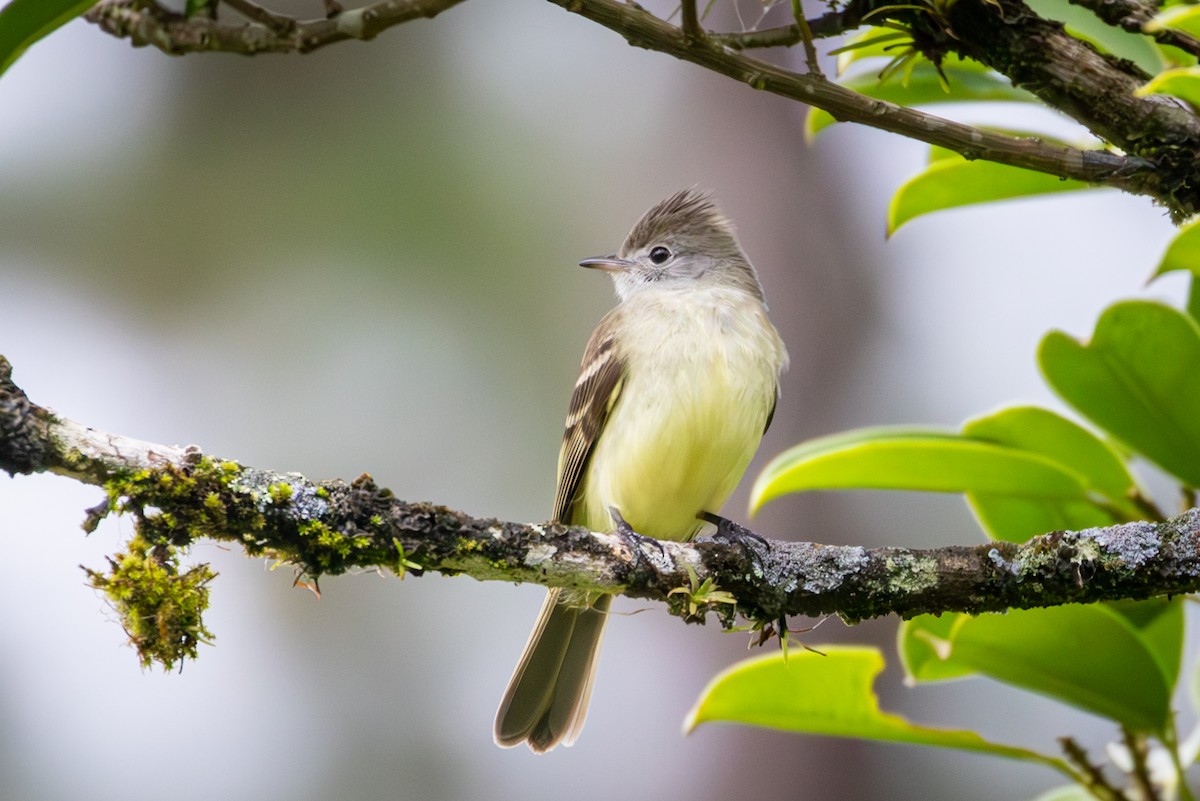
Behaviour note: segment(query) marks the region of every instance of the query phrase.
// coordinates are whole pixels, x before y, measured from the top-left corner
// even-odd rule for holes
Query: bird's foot
[[[634,555],[635,563],[639,562],[644,558],[644,554],[648,547],[652,547],[657,550],[660,556],[666,557],[666,551],[662,543],[656,539],[637,533],[623,517],[617,507],[609,507],[609,512],[615,527],[613,533],[622,540]]]
[[[771,546],[769,540],[755,532],[728,519],[709,512],[701,512],[697,517],[715,525],[716,530],[710,539],[723,542],[740,547],[754,563],[756,568],[762,569],[764,560],[771,553]]]

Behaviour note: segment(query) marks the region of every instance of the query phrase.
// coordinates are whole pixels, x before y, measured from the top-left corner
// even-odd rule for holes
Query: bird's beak
[[[581,261],[579,265],[586,268],[597,269],[609,272],[623,272],[628,270],[634,266],[634,262],[630,260],[618,258],[615,254],[609,256],[589,258]]]

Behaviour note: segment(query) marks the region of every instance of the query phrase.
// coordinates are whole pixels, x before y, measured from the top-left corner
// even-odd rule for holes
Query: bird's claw
[[[723,542],[740,547],[755,564],[757,568],[761,569],[765,558],[771,551],[770,541],[755,532],[728,519],[709,512],[701,512],[698,517],[715,525],[716,530],[710,539]]]
[[[616,507],[609,507],[609,512],[615,526],[613,533],[623,541],[633,554],[636,562],[640,562],[643,558],[644,549],[651,546],[658,550],[660,556],[666,557],[666,549],[659,540],[637,533],[623,517]]]

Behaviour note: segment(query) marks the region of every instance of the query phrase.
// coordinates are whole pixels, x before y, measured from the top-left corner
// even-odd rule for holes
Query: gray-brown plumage
[[[570,402],[559,461],[553,520],[607,532],[616,528],[610,510],[616,510],[636,532],[666,540],[690,540],[703,526],[698,514],[719,509],[739,481],[771,416],[787,354],[767,317],[761,287],[730,226],[706,194],[686,189],[650,209],[634,226],[617,255],[583,261],[582,265],[611,273],[621,303],[600,321],[590,339]],[[525,742],[537,753],[573,743],[583,726],[611,596],[569,597],[561,590],[551,590],[501,703],[495,723],[495,741],[506,748]]]

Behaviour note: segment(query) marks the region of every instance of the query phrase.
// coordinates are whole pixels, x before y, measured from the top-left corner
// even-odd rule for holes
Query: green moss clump
[[[156,662],[169,670],[186,658],[195,658],[198,644],[212,642],[213,636],[201,620],[209,602],[209,583],[216,575],[206,563],[182,570],[178,560],[183,549],[199,538],[230,539],[233,532],[248,533],[262,531],[266,519],[253,503],[228,490],[230,484],[241,472],[240,465],[201,457],[184,466],[169,465],[114,476],[106,483],[107,505],[90,511],[85,528],[94,529],[100,519],[113,511],[134,516],[136,533],[123,552],[109,558],[109,571],[103,572],[84,568],[91,586],[105,594],[120,616],[121,623],[145,668]],[[258,537],[251,537],[247,550],[255,548]]]
[[[268,492],[272,502],[277,505],[283,505],[293,497],[293,489],[289,484],[282,482],[278,482],[268,486]]]
[[[306,572],[317,574],[328,572],[340,572],[345,569],[344,562],[354,553],[371,547],[373,541],[367,536],[341,532],[318,520],[309,520],[301,523],[299,527],[300,538],[308,544],[305,550],[306,564]]]
[[[120,616],[123,627],[137,651],[143,668],[159,662],[167,671],[186,658],[196,658],[199,643],[211,643],[213,635],[203,624],[202,615],[209,605],[209,583],[216,575],[207,564],[201,564],[181,572],[178,563],[178,549],[168,545],[153,545],[140,535],[134,535],[125,552],[109,558],[110,571],[103,573],[85,568],[91,586],[105,594]]]
[[[261,531],[266,523],[264,516],[249,499],[229,491],[229,486],[242,471],[236,462],[220,462],[203,457],[184,467],[171,465],[114,476],[105,485],[109,500],[109,511],[134,515],[139,535],[152,545],[164,544],[182,547],[200,538],[234,539],[248,533]],[[291,487],[281,484],[286,490],[290,495]]]

